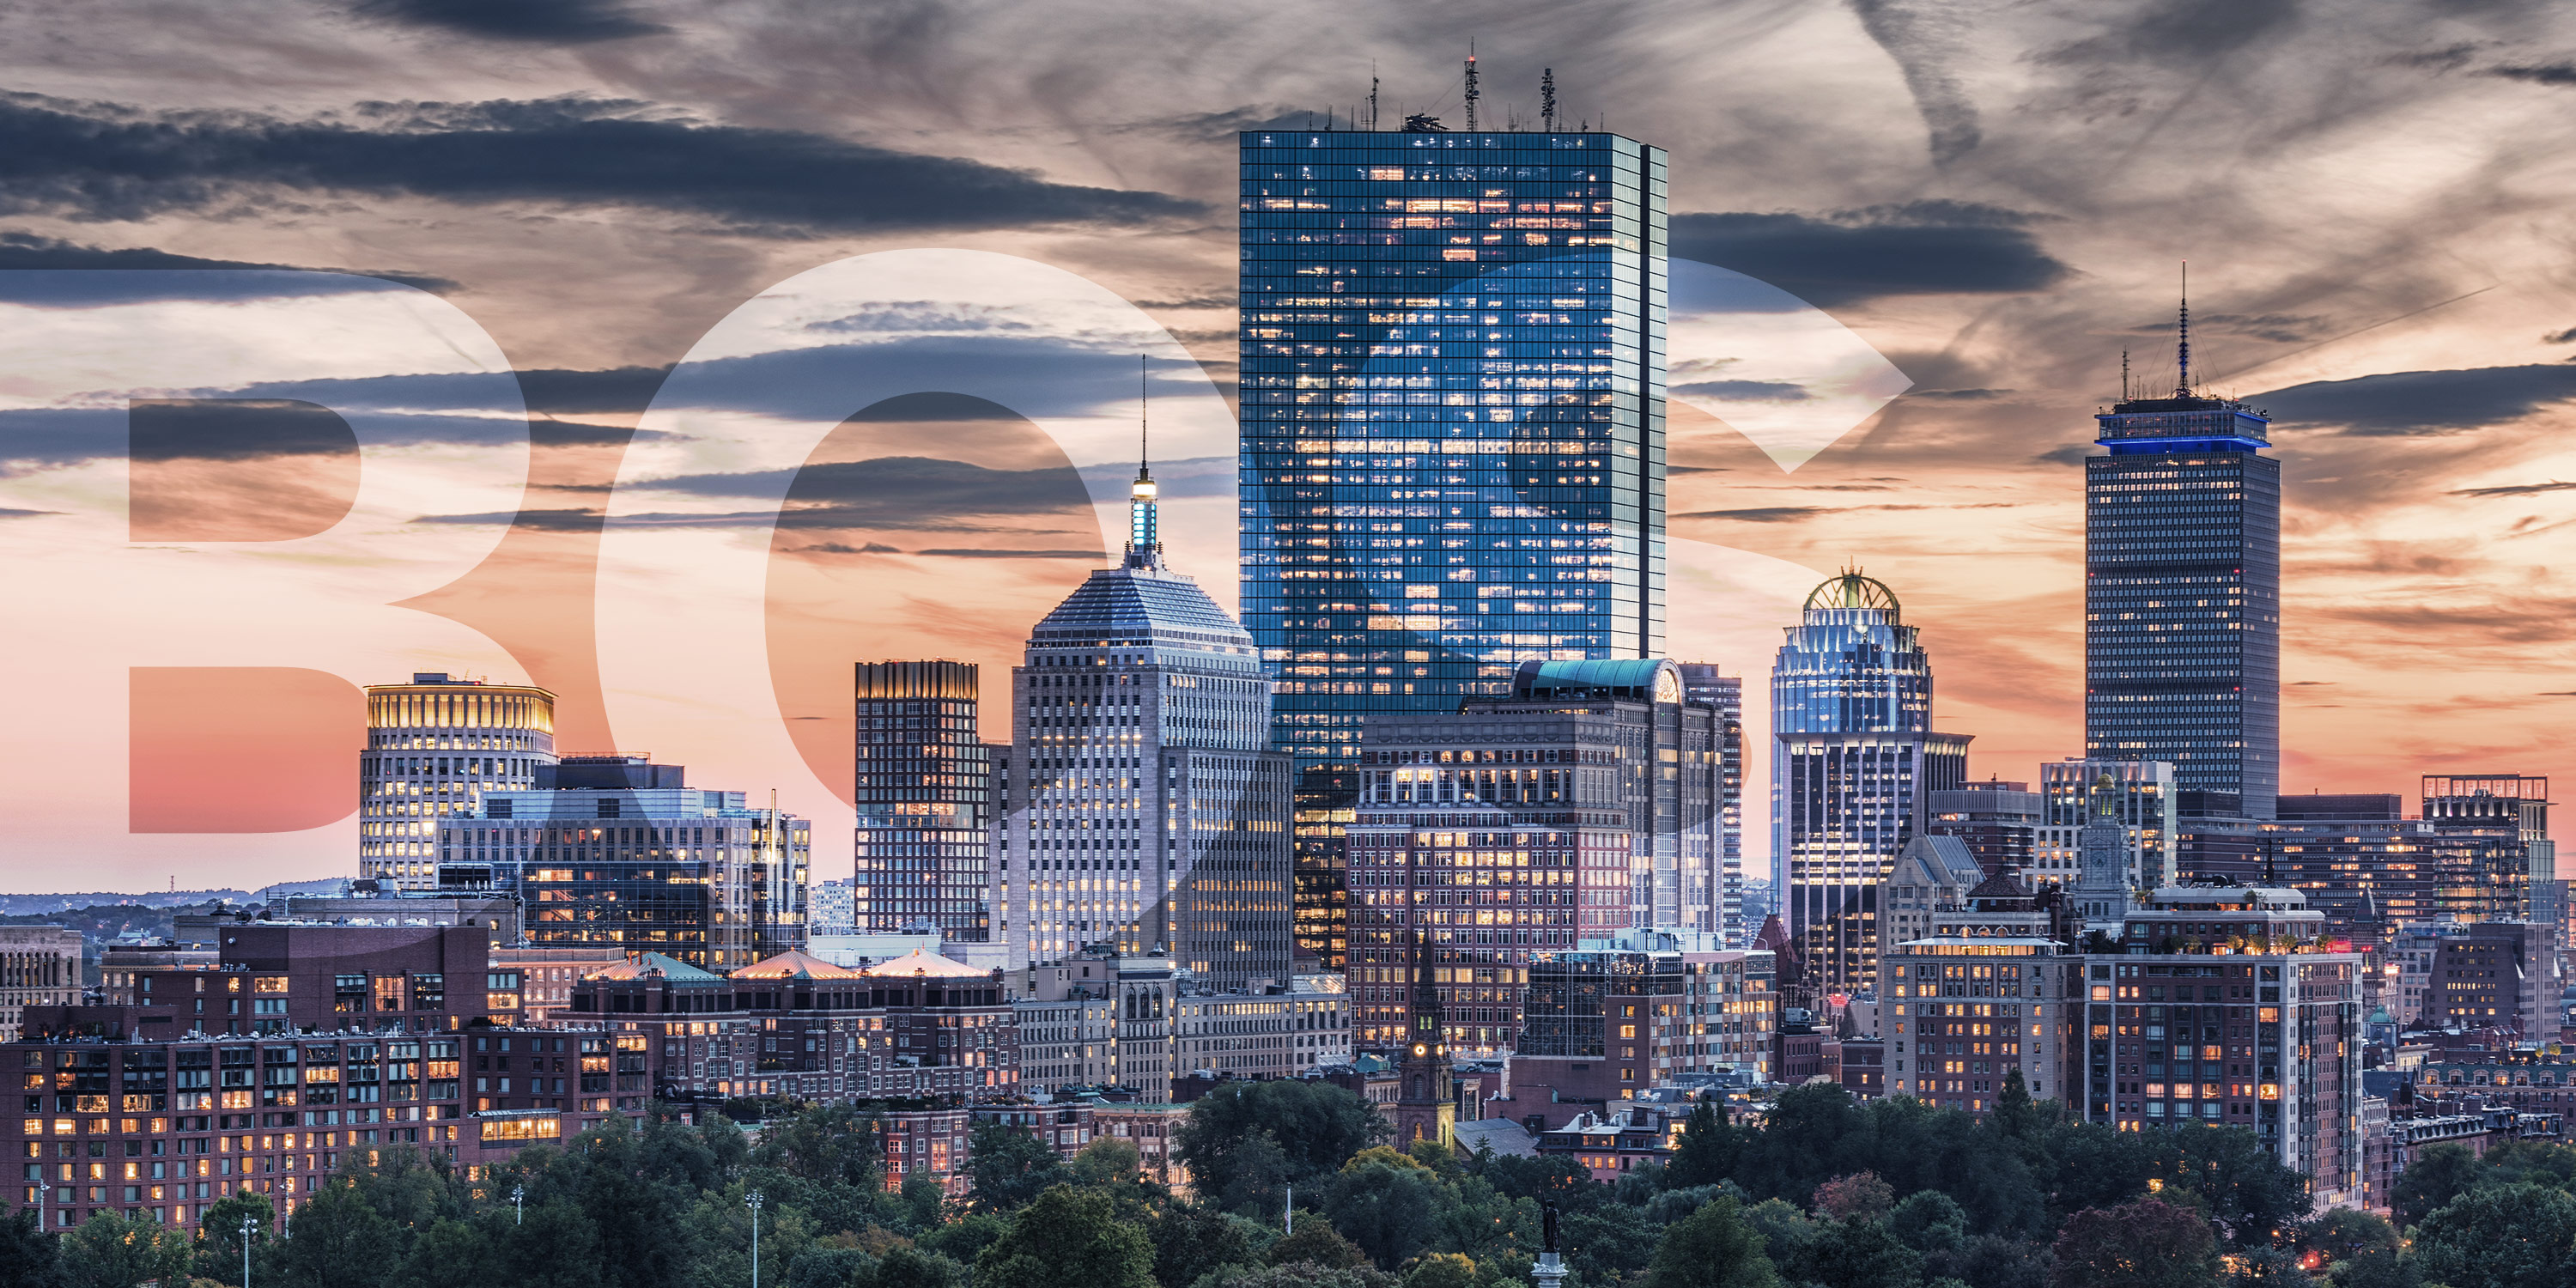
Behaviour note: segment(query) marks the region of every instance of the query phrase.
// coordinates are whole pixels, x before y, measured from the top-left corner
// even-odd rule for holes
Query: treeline
[[[2351,1208],[2312,1214],[2300,1181],[2240,1129],[2206,1127],[2139,1133],[2082,1124],[2013,1087],[1983,1120],[1905,1099],[1861,1103],[1824,1084],[1786,1092],[1761,1128],[1732,1125],[1711,1105],[1694,1110],[1671,1163],[1600,1182],[1571,1160],[1390,1148],[1375,1107],[1323,1083],[1269,1082],[1226,1085],[1197,1103],[1170,1143],[1200,1184],[1189,1199],[1142,1179],[1132,1142],[1103,1137],[1069,1161],[1016,1128],[979,1127],[968,1164],[974,1196],[959,1202],[918,1171],[889,1189],[870,1116],[854,1106],[804,1107],[751,1140],[734,1122],[610,1124],[557,1146],[532,1147],[476,1180],[427,1155],[395,1149],[340,1174],[275,1231],[265,1201],[237,1196],[214,1205],[198,1237],[105,1215],[58,1239],[23,1214],[0,1225],[0,1288],[137,1288],[144,1284],[240,1285],[283,1288],[749,1288],[755,1215],[762,1288],[1490,1288],[1527,1284],[1553,1202],[1572,1288],[2530,1288],[2576,1283],[2576,1148],[2520,1143],[2479,1158],[2449,1147],[2426,1151],[2398,1196],[2410,1236]]]

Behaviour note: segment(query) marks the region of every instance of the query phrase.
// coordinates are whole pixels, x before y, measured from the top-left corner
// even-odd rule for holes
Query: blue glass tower
[[[2272,819],[2279,785],[2280,464],[2261,450],[2269,445],[2267,416],[2238,402],[2191,393],[2186,329],[2180,380],[2172,397],[2124,400],[2096,418],[2105,454],[2086,458],[2086,751],[2095,760],[2170,762],[2187,810]]]
[[[1899,600],[1884,584],[1852,570],[1820,585],[1807,597],[1801,625],[1787,629],[1773,672],[1773,855],[1788,925],[1806,959],[1804,982],[1818,993],[1849,992],[1871,986],[1877,972],[1879,887],[1907,842],[1924,829],[1929,793],[1963,786],[1968,737],[1931,732],[1932,673],[1916,627],[1902,624]]]
[[[1519,661],[1654,657],[1661,649],[1664,540],[1665,157],[1662,151],[1610,133],[1441,132],[1435,126],[1409,131],[1250,132],[1241,137],[1241,462],[1243,617],[1278,685],[1274,739],[1299,765],[1298,930],[1301,946],[1340,969],[1346,949],[1340,830],[1350,817],[1359,729],[1372,712],[1448,712],[1467,696],[1508,694]]]

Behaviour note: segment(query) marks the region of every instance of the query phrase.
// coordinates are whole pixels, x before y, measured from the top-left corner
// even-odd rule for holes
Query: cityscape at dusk
[[[0,545],[20,687],[0,765],[0,1051],[24,1113],[1,1119],[0,1285],[531,1282],[1170,1288],[2518,1288],[2576,1278],[2576,983],[2548,789],[2567,780],[2576,319],[2566,213],[2576,28],[2548,7],[1953,3],[1189,7],[749,4],[711,15],[649,0],[258,0],[249,7],[31,6],[0,16],[13,85],[0,102]]]

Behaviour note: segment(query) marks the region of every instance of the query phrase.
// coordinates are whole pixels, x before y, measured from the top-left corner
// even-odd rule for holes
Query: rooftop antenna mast
[[[1379,126],[1379,79],[1374,61],[1373,60],[1371,88],[1368,101],[1369,107],[1369,128],[1375,132]]]
[[[1556,129],[1557,103],[1552,68],[1544,68],[1540,88],[1540,112],[1543,130],[1552,132]]]
[[[1148,407],[1149,365],[1148,356],[1140,353],[1140,478],[1146,477],[1149,469],[1149,411]]]
[[[1463,92],[1467,131],[1472,132],[1477,130],[1477,106],[1480,95],[1474,43],[1471,39],[1471,51],[1465,62]]]
[[[2176,393],[2177,398],[2191,397],[2187,260],[2182,263],[2178,335],[2178,371]]]
[[[2122,401],[2130,401],[2132,394],[2131,362],[2129,350],[2124,349],[2122,353],[2121,375],[2122,379]]]

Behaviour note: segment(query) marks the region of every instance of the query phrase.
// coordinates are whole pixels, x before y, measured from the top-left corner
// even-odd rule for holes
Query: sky
[[[1231,604],[1234,132],[1365,114],[1460,116],[1459,63],[1475,42],[1487,120],[1528,121],[1549,68],[1568,116],[1669,149],[1675,278],[1671,652],[1746,674],[1757,750],[1770,652],[1805,586],[1850,563],[1891,584],[1933,656],[1938,726],[1973,736],[1972,773],[2017,780],[2081,748],[2081,457],[2127,353],[2142,385],[2170,384],[2178,278],[2188,260],[2196,372],[2271,412],[2284,473],[2284,790],[2403,792],[2427,771],[2568,775],[2576,467],[2562,443],[2576,391],[2576,17],[2542,3],[1980,2],[1462,4],[736,3],[722,9],[611,0],[98,0],[0,10],[0,578],[18,690],[0,752],[0,885],[24,891],[250,885],[352,872],[359,684],[440,670],[555,689],[563,751],[645,753],[817,818],[817,875],[845,874],[849,662],[934,655],[979,661],[997,699],[1029,626],[1101,557],[1134,447],[1136,354],[1145,353],[1180,563]],[[1758,751],[1747,865],[1765,868]]]

